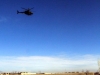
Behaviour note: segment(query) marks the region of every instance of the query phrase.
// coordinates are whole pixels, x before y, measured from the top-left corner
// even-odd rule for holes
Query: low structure
[[[99,74],[92,72],[71,72],[59,73],[34,73],[24,72],[21,72],[17,73],[1,73],[0,75],[99,75]]]
[[[21,72],[17,73],[1,73],[1,75],[33,75],[37,73],[33,73],[25,72]]]

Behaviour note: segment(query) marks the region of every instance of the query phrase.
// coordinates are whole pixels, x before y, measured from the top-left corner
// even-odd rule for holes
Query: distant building
[[[26,72],[22,72],[21,75],[33,75],[37,73],[32,73]]]
[[[17,73],[1,73],[1,75],[33,75],[37,73],[33,73],[25,72],[21,72]]]
[[[44,73],[47,74],[53,74],[51,73]]]
[[[1,73],[0,75],[100,75],[99,73],[89,72],[71,72],[59,73],[34,73],[24,72],[21,72],[17,73]]]

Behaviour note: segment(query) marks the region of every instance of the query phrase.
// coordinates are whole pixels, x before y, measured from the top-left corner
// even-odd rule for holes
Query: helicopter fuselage
[[[23,12],[19,12],[17,9],[17,15],[19,13],[23,13],[27,15],[32,15],[33,13],[28,10]]]

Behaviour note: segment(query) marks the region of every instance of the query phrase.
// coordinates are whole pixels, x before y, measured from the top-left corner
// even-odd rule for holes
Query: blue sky
[[[97,64],[97,59],[99,58],[100,50],[100,4],[100,0],[1,0],[0,3],[0,52],[0,60],[4,62],[0,62],[2,67],[0,69],[4,71],[13,71],[10,67],[14,61],[19,62],[15,64],[13,64],[13,70],[19,71],[19,67],[21,71],[26,71],[28,67],[29,69],[27,70],[32,71],[34,66],[32,64],[28,66],[30,63],[35,63],[34,64],[38,68],[33,70],[37,72],[40,70],[44,72],[46,72],[59,71],[59,70],[56,68],[61,67],[60,71],[66,71],[65,70],[65,69],[70,71],[72,69],[67,69],[68,65],[69,65],[70,68],[74,67],[73,69],[77,68],[77,70],[81,70],[80,69],[80,65],[82,68],[81,69],[86,69],[87,68],[91,70],[96,70],[98,69]],[[20,7],[26,8],[30,8],[34,7],[35,8],[31,10],[35,12],[32,16],[28,16],[24,14],[17,14],[17,10],[21,11],[25,11]],[[18,59],[20,58],[22,59],[26,62],[25,65],[27,65],[25,68],[25,66],[20,64],[20,62],[22,63],[24,62]],[[57,64],[54,69],[50,69],[52,68],[50,67],[56,65],[51,63],[53,62]],[[91,69],[90,64],[95,65],[95,69]],[[73,64],[70,65],[70,62],[80,61]],[[45,66],[44,64],[49,64],[51,65],[49,66]],[[9,65],[7,65],[6,61],[9,61]],[[16,64],[19,65],[21,66],[17,67],[16,68]],[[49,63],[44,61],[49,60]],[[92,60],[90,62],[86,61],[88,60]],[[4,68],[4,66],[6,66],[9,68]],[[87,66],[86,67],[82,67],[83,65]],[[67,62],[63,63],[65,60]],[[85,63],[81,64],[80,63],[84,62]],[[24,60],[25,58],[28,60]],[[29,64],[28,62],[29,60],[30,62]],[[69,63],[68,64],[64,64],[67,63]],[[31,58],[32,60],[29,59]],[[37,62],[35,61],[38,60]],[[58,61],[63,61],[61,62]],[[60,65],[62,66],[57,66]]]

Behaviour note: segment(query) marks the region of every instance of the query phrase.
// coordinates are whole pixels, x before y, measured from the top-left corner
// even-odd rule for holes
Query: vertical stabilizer
[[[17,11],[17,15],[19,13],[18,9]]]

